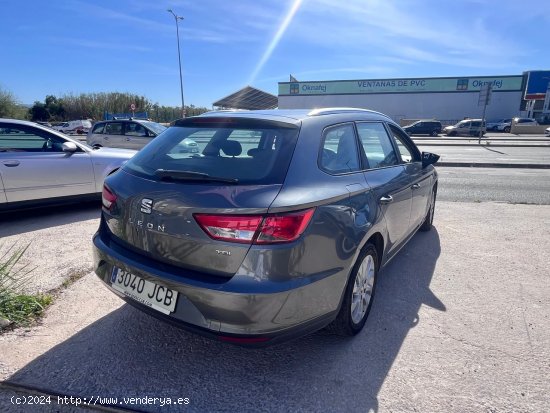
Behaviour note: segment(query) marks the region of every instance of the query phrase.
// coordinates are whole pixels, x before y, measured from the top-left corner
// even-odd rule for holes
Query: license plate
[[[141,303],[156,310],[168,315],[175,310],[178,294],[178,292],[149,281],[116,267],[113,267],[111,278],[111,284],[112,288]]]

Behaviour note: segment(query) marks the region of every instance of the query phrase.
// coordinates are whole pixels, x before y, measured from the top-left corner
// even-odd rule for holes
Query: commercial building
[[[508,118],[515,116],[536,116],[542,114],[546,92],[550,78],[550,71],[529,71],[519,75],[462,77],[406,78],[384,79],[374,79],[279,82],[278,87],[278,108],[283,109],[333,107],[355,107],[372,109],[387,114],[395,120],[435,118],[445,123],[451,123],[467,117],[472,118],[482,117],[483,107],[478,104],[480,91],[484,85],[491,84],[492,96],[486,111],[486,119]]]

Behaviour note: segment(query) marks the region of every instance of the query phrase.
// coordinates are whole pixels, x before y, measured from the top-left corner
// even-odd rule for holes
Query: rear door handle
[[[379,201],[381,205],[382,204],[388,204],[392,202],[393,201],[393,197],[389,195],[385,196],[382,196]]]
[[[19,166],[20,162],[21,161],[15,160],[7,160],[2,162],[5,166],[10,167],[15,167]]]
[[[420,185],[415,183],[415,185],[414,183],[411,187],[413,190],[416,189],[420,188]]]

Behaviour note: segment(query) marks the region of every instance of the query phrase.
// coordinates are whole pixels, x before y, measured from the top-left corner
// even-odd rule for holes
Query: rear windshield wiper
[[[172,170],[158,169],[155,171],[155,175],[164,180],[192,181],[213,182],[221,182],[225,183],[236,184],[239,182],[238,179],[234,178],[217,177],[211,176],[205,173],[190,171]]]

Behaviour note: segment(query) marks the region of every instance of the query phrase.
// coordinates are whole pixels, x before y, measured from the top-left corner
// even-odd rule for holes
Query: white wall
[[[482,115],[483,107],[478,106],[478,93],[468,93],[454,92],[452,93],[428,93],[378,94],[334,95],[319,95],[311,96],[305,95],[279,96],[279,109],[305,109],[325,107],[356,107],[370,109],[384,113],[397,121],[403,118],[415,119],[432,118],[443,120],[459,120],[467,117],[476,118]],[[521,99],[521,91],[512,92],[497,92],[493,93],[491,102],[487,108],[486,119],[497,119],[518,116]]]

